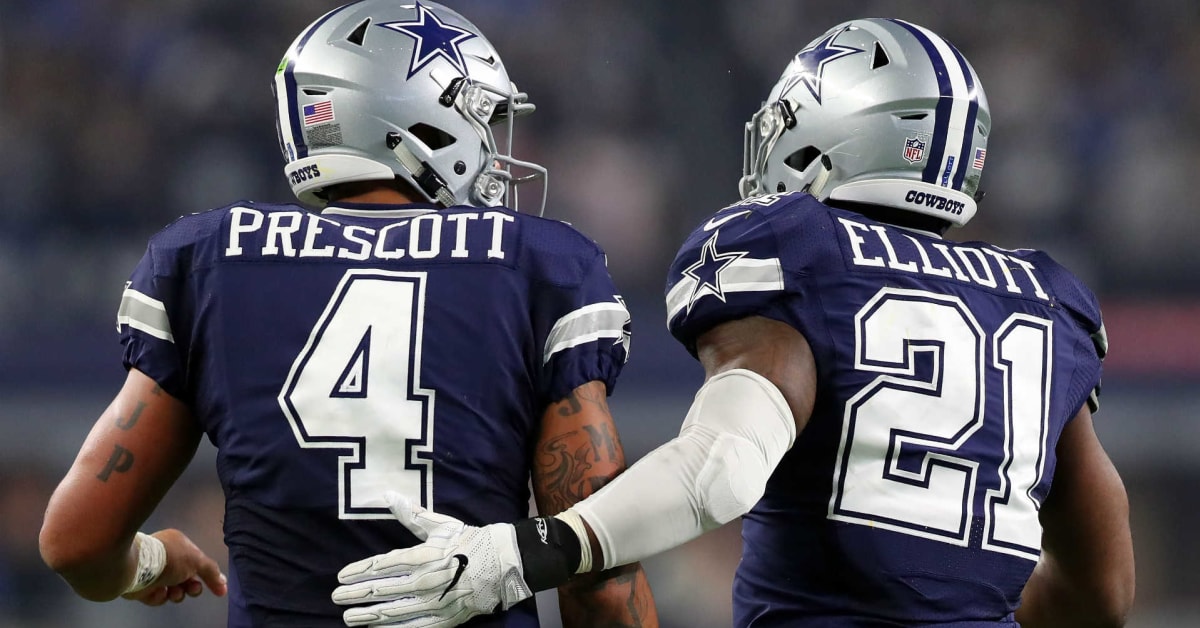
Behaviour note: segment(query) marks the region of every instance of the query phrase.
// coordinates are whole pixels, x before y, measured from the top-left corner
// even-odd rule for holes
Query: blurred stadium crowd
[[[742,158],[742,127],[794,52],[834,23],[854,17],[899,16],[945,34],[971,59],[988,93],[994,122],[983,186],[989,193],[972,225],[951,237],[1046,249],[1083,277],[1101,297],[1113,346],[1098,427],[1130,488],[1139,561],[1139,602],[1130,626],[1200,626],[1200,543],[1191,532],[1200,522],[1200,427],[1193,418],[1200,405],[1200,213],[1192,185],[1200,170],[1200,5],[1192,0],[956,1],[665,0],[657,1],[443,0],[478,24],[499,49],[512,77],[540,109],[517,125],[517,154],[550,167],[548,216],[572,222],[608,250],[611,270],[634,312],[632,359],[613,403],[627,448],[636,456],[675,433],[699,373],[664,331],[661,295],[666,267],[683,237],[703,217],[735,199]],[[120,603],[103,607],[79,601],[37,558],[36,536],[46,498],[122,377],[112,320],[121,287],[151,234],[178,216],[241,200],[290,201],[275,136],[270,83],[277,62],[296,33],[339,0],[0,0],[0,307],[0,628],[91,626],[223,626],[223,602],[207,600],[155,612]],[[647,564],[667,626],[728,626],[729,585],[738,550],[736,526]],[[220,554],[221,497],[207,450],[151,523],[182,528]]]

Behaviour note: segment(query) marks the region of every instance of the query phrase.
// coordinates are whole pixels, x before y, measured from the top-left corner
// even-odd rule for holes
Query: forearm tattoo
[[[579,576],[560,588],[560,608],[564,626],[583,627],[639,628],[648,625],[657,625],[657,617],[650,588],[644,572],[638,563],[618,567],[594,574]]]

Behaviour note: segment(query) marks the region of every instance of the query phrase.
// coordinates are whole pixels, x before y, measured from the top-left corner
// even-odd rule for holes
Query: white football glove
[[[424,543],[410,548],[400,549],[349,564],[338,573],[340,585],[332,593],[332,601],[340,605],[361,605],[346,610],[342,616],[347,626],[404,626],[408,628],[447,628],[461,624],[478,615],[506,609],[534,595],[525,581],[514,526],[510,524],[493,524],[482,527],[470,526],[454,518],[424,509],[398,493],[388,492],[385,496],[389,509],[401,523]]]

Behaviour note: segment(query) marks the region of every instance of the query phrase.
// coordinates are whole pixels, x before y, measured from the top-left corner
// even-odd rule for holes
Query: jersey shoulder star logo
[[[437,15],[418,2],[415,4],[416,14],[415,19],[408,21],[383,22],[378,25],[414,38],[413,51],[406,79],[410,79],[415,74],[437,58],[443,59],[464,76],[468,75],[463,56],[459,45],[478,36],[468,30],[442,22]]]
[[[732,264],[746,255],[747,251],[738,251],[718,252],[716,247],[717,239],[720,233],[718,228],[701,248],[699,260],[683,270],[682,274],[695,280],[696,284],[692,292],[687,308],[689,314],[694,305],[700,298],[710,295],[715,296],[724,303],[725,299],[725,294],[722,284],[722,274]]]

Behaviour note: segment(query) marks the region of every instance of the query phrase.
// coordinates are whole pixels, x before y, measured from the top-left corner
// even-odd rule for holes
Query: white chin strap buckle
[[[813,180],[804,190],[819,199],[825,198],[822,194],[829,180],[832,170],[832,164],[830,159],[827,154],[822,154],[818,161],[818,166],[819,170]]]
[[[387,143],[402,165],[407,170],[421,190],[433,200],[445,207],[449,207],[455,204],[455,199],[447,187],[444,180],[425,162],[420,161],[402,141],[402,136],[397,133],[389,133],[387,137]]]

